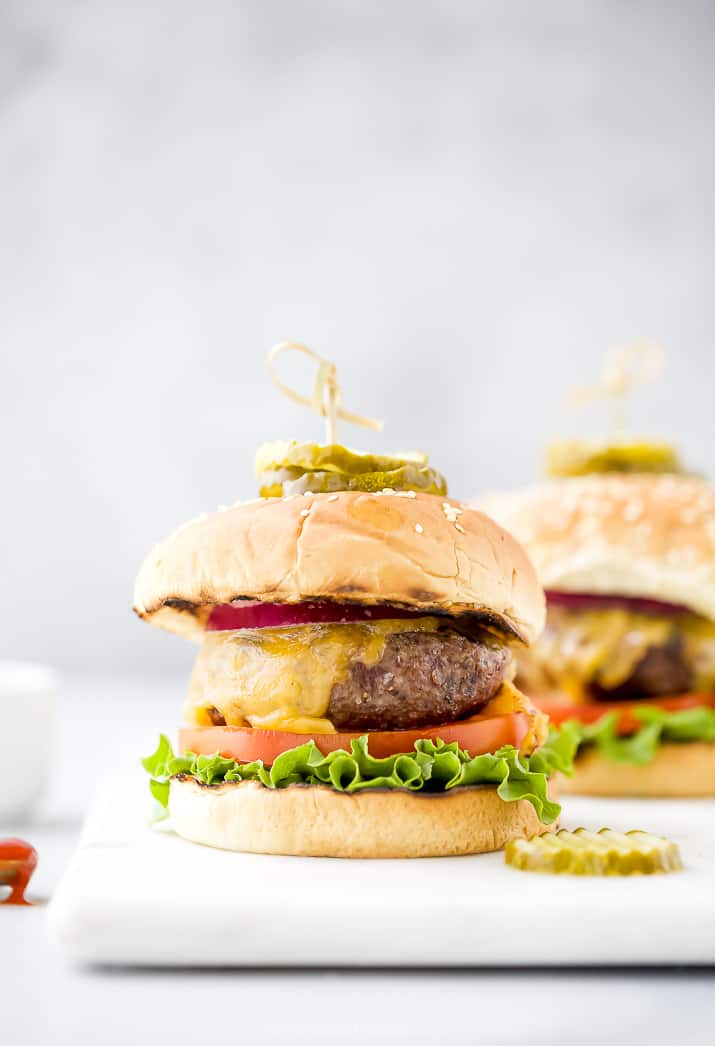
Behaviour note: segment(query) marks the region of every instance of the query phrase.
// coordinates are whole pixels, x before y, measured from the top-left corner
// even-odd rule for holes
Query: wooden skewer
[[[347,410],[341,406],[342,398],[341,388],[337,379],[337,369],[335,364],[324,359],[305,345],[293,342],[282,342],[272,348],[268,355],[268,370],[272,381],[281,392],[296,403],[314,410],[325,418],[327,443],[332,445],[336,442],[337,418],[380,432],[384,426],[381,421]],[[319,365],[311,397],[304,396],[288,386],[278,376],[275,369],[275,361],[278,356],[288,351],[296,351],[305,355]]]
[[[662,372],[664,365],[664,352],[661,347],[648,343],[637,343],[630,345],[614,348],[607,353],[600,379],[592,385],[574,389],[566,402],[571,406],[577,406],[599,399],[606,399],[608,406],[609,426],[614,437],[622,435],[625,429],[625,404],[628,393],[640,385],[654,381]]]

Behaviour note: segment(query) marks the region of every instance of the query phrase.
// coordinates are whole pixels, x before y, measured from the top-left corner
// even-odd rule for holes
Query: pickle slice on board
[[[256,476],[263,472],[284,469],[297,469],[301,472],[311,471],[334,472],[355,475],[377,472],[389,472],[407,465],[426,466],[428,458],[425,454],[417,452],[406,452],[393,455],[375,455],[361,452],[336,444],[323,445],[315,443],[283,442],[265,443],[257,449],[255,461]]]
[[[545,466],[547,475],[554,477],[571,477],[612,472],[631,473],[681,473],[682,469],[676,450],[668,443],[634,442],[611,443],[580,440],[561,440],[552,442],[547,448]]]
[[[510,841],[505,848],[505,862],[514,868],[542,873],[582,875],[617,876],[664,873],[681,870],[683,866],[678,846],[670,840],[637,830],[620,833],[604,827],[595,833],[581,827],[572,832],[562,830],[554,834]]]
[[[278,497],[304,493],[308,491],[315,493],[327,493],[346,490],[374,492],[389,488],[395,490],[415,490],[445,496],[447,489],[446,480],[436,469],[407,465],[401,468],[386,472],[371,472],[353,475],[339,472],[324,472],[320,471],[302,472],[297,469],[269,470],[258,475],[260,497]]]

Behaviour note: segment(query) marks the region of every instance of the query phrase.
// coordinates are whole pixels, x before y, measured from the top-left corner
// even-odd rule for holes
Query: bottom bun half
[[[563,794],[577,794],[604,797],[632,797],[691,798],[715,796],[715,743],[686,742],[660,745],[653,760],[642,766],[614,763],[594,750],[582,752],[575,760],[573,778],[559,777],[559,791]]]
[[[404,858],[464,855],[499,850],[512,838],[528,837],[556,830],[557,824],[543,825],[529,801],[504,802],[491,787],[463,787],[444,794],[418,795],[404,791],[366,791],[350,795],[317,785],[293,785],[281,790],[270,790],[255,782],[230,783],[207,787],[191,779],[173,778],[171,783],[170,806],[172,828],[182,837],[197,843],[228,850],[258,853],[341,858]]]

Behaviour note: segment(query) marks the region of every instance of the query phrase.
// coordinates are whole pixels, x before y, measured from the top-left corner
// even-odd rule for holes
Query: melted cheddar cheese
[[[377,664],[382,658],[388,636],[405,630],[404,619],[327,625],[319,624],[206,633],[192,674],[185,710],[186,723],[212,725],[211,708],[219,712],[228,726],[248,726],[304,733],[330,733],[336,730],[326,715],[333,687],[347,676],[351,663],[357,659],[369,666]],[[444,624],[434,616],[409,621],[409,631],[436,631]]]
[[[549,726],[548,716],[536,708],[528,697],[510,682],[505,681],[496,695],[480,712],[480,716],[500,716],[517,713],[527,714],[529,721],[529,729],[520,746],[521,754],[528,755],[543,745],[547,737]]]

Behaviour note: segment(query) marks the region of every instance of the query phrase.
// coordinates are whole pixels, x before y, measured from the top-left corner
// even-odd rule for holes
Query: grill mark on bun
[[[431,791],[426,788],[416,790],[404,787],[371,786],[369,790],[370,794],[381,793],[399,793],[412,795],[417,799],[421,798],[425,799],[448,798],[457,791],[462,792],[474,790],[494,790],[495,786],[491,784],[467,784],[448,790],[437,790]],[[211,790],[215,793],[248,784],[256,784],[263,788],[260,782],[251,780],[233,781],[223,781],[211,784],[202,781],[185,772],[174,775],[171,779],[178,782],[192,784],[201,789]],[[353,800],[360,794],[360,790],[351,792],[337,789],[325,783],[315,784],[301,781],[292,783],[280,788],[266,790],[281,793],[296,789],[306,790],[321,789]]]
[[[406,593],[408,598],[418,604],[432,605],[436,600],[435,593],[429,590],[421,589],[411,589]]]

